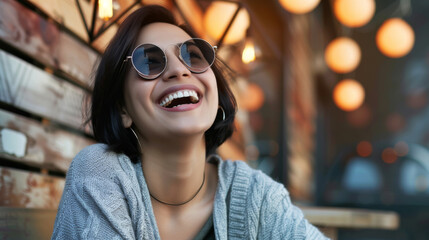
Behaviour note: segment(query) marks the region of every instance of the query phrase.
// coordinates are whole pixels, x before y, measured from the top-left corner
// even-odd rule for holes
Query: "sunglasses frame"
[[[168,64],[168,59],[166,54],[164,50],[158,46],[154,44],[150,43],[143,43],[134,48],[130,56],[126,56],[124,62],[128,62],[129,58],[130,59],[134,69],[135,69],[139,76],[146,80],[153,80],[157,78],[161,75],[162,75],[166,68]],[[179,49],[179,53],[178,57],[182,63],[187,69],[193,73],[202,73],[208,70],[216,60],[216,56],[217,46],[213,46],[207,41],[203,39],[199,38],[191,38],[179,44],[171,44],[174,45]],[[160,49],[164,55],[163,57],[165,58],[165,63],[164,67],[161,72],[151,77],[140,72],[135,65],[133,60],[133,56],[135,52],[137,49],[146,44],[150,44]],[[193,70],[190,66],[187,65],[182,56],[181,51],[182,46],[187,42],[193,40],[198,40],[202,41],[207,44],[211,48],[213,52],[213,56],[214,56],[212,61],[205,69],[201,71],[197,71]]]

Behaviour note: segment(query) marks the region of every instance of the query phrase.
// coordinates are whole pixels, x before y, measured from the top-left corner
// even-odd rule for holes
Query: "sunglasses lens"
[[[182,44],[180,50],[180,54],[183,61],[193,73],[201,73],[207,70],[213,63],[215,59],[215,53],[213,47],[209,43],[204,40],[200,39],[190,39]]]
[[[166,65],[166,58],[164,52],[160,48],[155,45],[151,44],[143,44],[135,49],[132,55],[132,62],[136,70],[138,71],[139,75],[147,79],[153,79],[159,76],[160,73],[162,73]]]

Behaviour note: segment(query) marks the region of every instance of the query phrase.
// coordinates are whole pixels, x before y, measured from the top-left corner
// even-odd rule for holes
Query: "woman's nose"
[[[189,77],[191,74],[190,70],[186,67],[179,57],[178,49],[171,48],[166,51],[167,59],[167,65],[164,73],[162,77],[163,77],[164,80],[168,80],[172,79],[177,78]]]

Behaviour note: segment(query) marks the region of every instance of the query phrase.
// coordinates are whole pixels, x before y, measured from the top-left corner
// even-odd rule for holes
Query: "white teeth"
[[[166,107],[167,106],[175,99],[186,97],[190,97],[191,101],[195,103],[196,102],[198,102],[199,98],[197,92],[193,90],[181,90],[170,94],[167,96],[162,100],[161,100],[160,104],[162,107]]]

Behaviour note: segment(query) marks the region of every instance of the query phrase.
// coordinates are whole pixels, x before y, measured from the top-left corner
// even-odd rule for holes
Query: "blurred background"
[[[296,204],[302,207],[307,218],[334,239],[429,239],[429,98],[429,0],[140,0],[0,0],[0,238],[5,239],[43,239],[50,235],[64,184],[64,178],[72,158],[84,147],[94,143],[90,128],[82,123],[82,98],[91,93],[93,66],[125,17],[139,7],[150,4],[162,5],[172,11],[180,22],[188,25],[203,38],[218,46],[217,58],[225,64],[224,68],[239,104],[234,136],[220,147],[218,153],[225,159],[243,160],[253,167],[261,170],[286,186]]]

